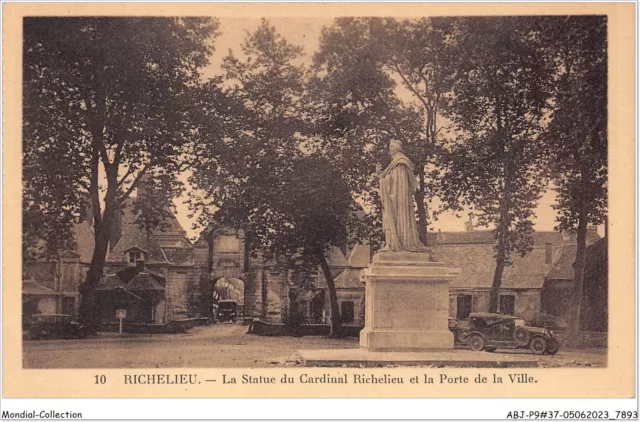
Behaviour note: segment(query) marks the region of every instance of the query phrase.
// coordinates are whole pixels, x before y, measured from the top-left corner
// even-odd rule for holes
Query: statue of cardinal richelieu
[[[417,183],[414,173],[413,165],[403,152],[402,143],[397,140],[392,140],[389,147],[392,158],[388,167],[383,172],[382,167],[378,164],[376,173],[380,183],[380,194],[382,205],[383,227],[385,238],[385,245],[381,251],[396,251],[429,252],[429,249],[419,240],[414,210],[414,194],[417,188]]]

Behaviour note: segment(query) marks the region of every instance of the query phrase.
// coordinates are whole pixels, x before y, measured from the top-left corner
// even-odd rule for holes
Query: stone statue
[[[414,194],[417,188],[417,183],[414,173],[414,168],[411,162],[405,155],[400,141],[392,140],[389,147],[392,160],[388,167],[383,172],[381,165],[377,166],[376,174],[380,183],[380,195],[382,204],[383,228],[385,239],[385,245],[381,251],[431,252],[419,239],[414,210]]]

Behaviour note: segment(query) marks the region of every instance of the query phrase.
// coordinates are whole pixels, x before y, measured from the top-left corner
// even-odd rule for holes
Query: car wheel
[[[540,355],[544,354],[547,349],[547,343],[544,338],[540,337],[536,337],[531,340],[530,347],[531,351],[535,354]]]
[[[464,330],[458,330],[456,334],[457,336],[457,340],[461,343],[466,343],[468,342],[470,338],[470,334],[468,331]]]
[[[490,346],[486,346],[484,349],[485,351],[490,352],[495,352],[497,348],[497,347]]]
[[[482,351],[485,347],[485,341],[483,337],[479,335],[475,334],[475,335],[470,336],[469,343],[468,343],[471,349],[475,351]]]
[[[558,352],[560,348],[560,344],[558,340],[553,338],[551,338],[547,340],[547,348],[546,353],[551,354],[549,355],[554,355]]]
[[[530,338],[530,332],[524,328],[520,327],[515,330],[514,335],[514,339],[518,345],[523,345],[527,343],[529,343],[528,342]]]

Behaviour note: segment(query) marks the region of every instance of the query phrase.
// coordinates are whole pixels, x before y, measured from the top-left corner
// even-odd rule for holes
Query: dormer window
[[[132,247],[124,251],[127,261],[129,265],[134,265],[140,261],[145,261],[148,255],[146,251],[140,248],[136,247]]]
[[[144,261],[145,257],[144,258],[144,253],[140,251],[130,251],[129,254],[129,263],[136,263],[136,262],[141,260]]]

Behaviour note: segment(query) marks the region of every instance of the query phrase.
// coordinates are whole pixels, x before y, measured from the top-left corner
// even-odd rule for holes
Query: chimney
[[[465,231],[468,232],[472,232],[473,230],[473,221],[471,215],[469,215],[469,219],[466,223],[465,221]]]
[[[145,261],[142,259],[137,259],[136,262],[136,271],[137,273],[144,272],[145,270]]]
[[[552,264],[553,252],[553,244],[551,243],[545,243],[545,264]]]

